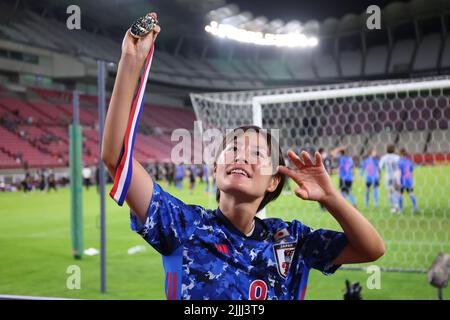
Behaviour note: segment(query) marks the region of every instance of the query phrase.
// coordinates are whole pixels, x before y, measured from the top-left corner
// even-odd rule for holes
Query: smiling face
[[[253,130],[247,130],[228,139],[225,144],[216,161],[215,170],[215,176],[218,189],[222,193],[238,198],[239,201],[254,201],[259,198],[263,198],[268,193],[273,193],[277,188],[281,180],[281,175],[275,175],[274,168],[275,164],[272,160],[270,147],[265,136]]]

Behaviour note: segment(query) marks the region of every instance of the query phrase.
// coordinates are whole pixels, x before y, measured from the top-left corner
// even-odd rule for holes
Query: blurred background
[[[214,207],[214,181],[207,167],[187,163],[179,169],[171,160],[171,151],[178,142],[170,140],[173,129],[184,128],[194,133],[194,120],[202,120],[205,128],[217,127],[222,129],[253,122],[252,98],[263,95],[283,95],[296,93],[421,83],[420,89],[358,94],[342,94],[336,97],[263,102],[261,123],[264,127],[279,129],[283,152],[288,149],[313,151],[323,148],[328,152],[343,145],[355,162],[355,177],[367,153],[375,149],[378,158],[384,154],[388,142],[405,149],[415,166],[415,191],[419,209],[413,208],[406,192],[404,214],[390,214],[387,192],[381,184],[379,206],[367,201],[364,177],[356,178],[353,191],[359,208],[380,231],[386,240],[388,252],[377,264],[382,272],[380,288],[369,288],[367,265],[348,267],[329,278],[312,271],[306,299],[343,299],[346,280],[361,283],[363,299],[436,299],[439,291],[428,283],[427,273],[439,252],[450,252],[449,176],[450,146],[450,95],[450,4],[449,0],[380,1],[372,0],[325,1],[283,0],[270,2],[237,0],[100,0],[96,1],[4,0],[0,4],[0,295],[35,296],[92,299],[164,299],[164,275],[160,256],[129,229],[128,210],[106,197],[106,269],[100,272],[100,219],[99,116],[99,60],[105,64],[105,103],[107,107],[114,83],[123,35],[134,20],[150,11],[157,12],[162,31],[157,41],[133,154],[161,184],[186,202]],[[300,203],[287,189],[281,199],[268,208],[267,214],[288,220],[299,219],[315,228],[340,228],[313,203]],[[81,273],[80,288],[69,285],[72,265],[78,266]],[[333,181],[337,184],[337,162],[330,157]],[[70,126],[80,127],[79,142]],[[101,273],[109,285],[100,290]],[[70,144],[80,145],[79,159]],[[182,182],[175,183],[181,169]],[[450,292],[445,288],[443,297],[448,299]],[[74,114],[79,114],[79,123],[74,123]],[[108,192],[112,181],[106,176]]]

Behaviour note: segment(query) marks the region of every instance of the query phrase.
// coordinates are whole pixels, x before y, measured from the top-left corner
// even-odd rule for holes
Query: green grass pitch
[[[165,299],[163,272],[161,256],[130,230],[127,207],[120,208],[107,196],[107,294],[100,294],[99,256],[84,256],[82,260],[74,260],[71,255],[70,226],[70,194],[68,189],[61,189],[57,192],[43,193],[35,191],[28,194],[18,193],[0,193],[0,294],[24,295],[92,299]],[[409,199],[404,196],[405,212],[403,216],[391,215],[388,210],[386,191],[380,186],[380,209],[364,208],[364,183],[360,180],[356,181],[353,190],[361,211],[379,229],[386,242],[387,250],[383,259],[374,263],[380,266],[428,269],[440,249],[450,253],[450,221],[449,217],[450,166],[418,167],[415,176],[415,191],[421,213],[412,217]],[[370,289],[365,285],[370,274],[360,270],[338,270],[333,276],[325,276],[313,269],[310,275],[306,299],[342,299],[346,279],[361,282],[363,299],[436,299],[438,290],[428,285],[426,273],[381,272],[381,289]],[[340,228],[330,215],[319,210],[317,203],[303,201],[291,195],[284,195],[268,207],[266,215],[281,217],[288,220],[297,219],[314,228]],[[95,187],[83,192],[84,216],[84,248],[99,248],[99,202]],[[192,196],[187,189],[179,191],[170,187],[169,191],[187,202],[208,206],[208,203],[215,205],[214,201],[203,193],[204,186],[200,184]],[[66,286],[68,275],[65,270],[71,265],[78,265],[81,269],[81,289],[69,290]],[[144,244],[147,250],[129,255],[127,249]],[[450,299],[450,289],[443,291],[444,299]],[[420,245],[410,239],[421,240]]]

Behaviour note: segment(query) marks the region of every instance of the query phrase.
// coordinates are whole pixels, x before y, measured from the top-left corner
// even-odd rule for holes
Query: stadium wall
[[[0,70],[21,73],[27,73],[51,77],[57,78],[62,77],[73,77],[96,76],[96,70],[91,70],[83,63],[78,59],[69,55],[30,46],[5,40],[0,40],[0,50],[8,50],[14,52],[35,56],[39,59],[37,63],[27,62],[0,57]]]

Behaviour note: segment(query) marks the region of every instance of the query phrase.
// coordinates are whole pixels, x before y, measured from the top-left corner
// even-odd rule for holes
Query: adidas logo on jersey
[[[222,253],[224,254],[228,254],[229,252],[228,247],[224,244],[215,244],[216,249]]]

